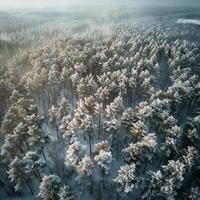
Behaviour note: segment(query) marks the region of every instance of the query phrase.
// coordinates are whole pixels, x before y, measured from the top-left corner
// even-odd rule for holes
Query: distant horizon
[[[200,8],[200,1],[198,0],[190,0],[190,3],[186,0],[170,0],[166,1],[156,0],[95,0],[56,0],[42,0],[44,1],[38,0],[0,0],[0,9],[24,9],[45,8],[59,8],[63,7],[80,6],[119,6],[140,7],[184,7],[182,8],[189,7],[193,8],[195,7]]]
[[[66,9],[73,7],[108,7],[119,8],[117,7],[135,8],[140,8],[138,9],[147,8],[155,8],[172,9],[196,9],[200,9],[200,6],[176,6],[168,5],[170,6],[154,5],[136,5],[118,4],[72,4],[68,5],[53,5],[36,6],[32,6],[14,7],[16,6],[10,7],[0,7],[0,11],[13,10],[38,10],[43,9],[41,10],[48,9],[55,9],[59,10]]]

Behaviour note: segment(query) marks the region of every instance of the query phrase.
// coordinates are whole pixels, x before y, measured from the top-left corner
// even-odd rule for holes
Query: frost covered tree
[[[96,93],[95,94],[95,95],[100,101],[103,105],[103,107],[104,109],[106,105],[109,98],[110,92],[108,88],[106,86],[104,87],[100,86],[102,87],[99,87]]]
[[[112,155],[111,151],[107,151],[102,149],[97,153],[99,154],[95,155],[94,160],[95,162],[100,168],[101,173],[102,177],[102,181],[103,189],[105,189],[105,175],[109,173],[110,168],[112,161]]]
[[[90,114],[90,115],[94,115],[95,111],[95,106],[97,103],[94,98],[94,97],[90,95],[90,96],[84,98],[84,104],[86,108]]]
[[[135,138],[136,142],[139,138],[140,139],[146,135],[147,135],[147,128],[146,124],[142,121],[141,120],[137,120],[137,121],[132,123],[131,126],[130,131],[131,133],[133,138]]]
[[[77,166],[81,160],[84,156],[84,152],[85,154],[86,147],[81,144],[77,139],[73,139],[75,140],[68,146],[67,152],[66,150],[65,162],[66,166],[68,166],[76,169]]]
[[[192,187],[190,192],[189,199],[194,200],[198,200],[200,197],[200,189],[197,187]]]
[[[63,117],[61,122],[61,126],[60,124],[59,128],[61,131],[63,135],[63,137],[67,137],[67,141],[70,141],[71,138],[75,136],[76,130],[77,128],[76,123],[72,116],[70,115],[66,115],[68,116]]]
[[[104,122],[104,128],[106,132],[106,133],[110,135],[112,140],[111,145],[111,146],[114,152],[114,148],[116,147],[117,151],[117,158],[118,156],[118,149],[117,136],[117,132],[119,125],[119,123],[117,119],[116,118],[112,118],[109,120]]]
[[[85,138],[85,134],[87,136],[89,144],[90,156],[91,158],[92,156],[92,140],[94,133],[93,123],[93,119],[91,115],[86,114],[82,121],[81,120],[81,124],[80,124],[83,131],[84,136]]]
[[[86,183],[88,178],[90,181],[90,192],[93,193],[93,184],[92,175],[94,171],[94,164],[90,157],[86,156],[84,156],[81,160],[76,168],[77,171],[80,178],[84,180],[83,184],[85,184],[85,181]]]
[[[115,182],[119,184],[122,189],[123,192],[126,193],[131,192],[136,185],[137,183],[137,177],[135,175],[136,168],[135,164],[133,164],[129,165],[121,166],[119,170],[118,171],[118,175],[114,180]]]
[[[156,152],[156,147],[157,143],[156,140],[156,136],[153,134],[148,134],[147,136],[143,137],[141,141],[139,141],[136,143],[132,143],[126,148],[122,151],[125,153],[126,157],[127,158],[125,158],[128,163],[135,163],[136,166],[140,166],[144,163],[143,175],[145,173],[146,169],[148,163],[154,161],[152,160]]]
[[[102,123],[103,113],[103,107],[102,103],[98,104],[100,103],[95,103],[94,112],[94,116],[97,118],[98,122],[98,137],[100,140],[101,134]]]
[[[97,89],[97,85],[92,75],[90,74],[91,75],[87,75],[87,76],[80,79],[78,84],[77,87],[77,92],[81,98],[82,97],[88,96],[94,94]]]
[[[200,116],[197,112],[197,115],[193,117],[188,119],[188,121],[186,125],[186,130],[188,134],[187,134],[186,138],[190,140],[196,148],[199,146],[199,135],[198,133],[200,129],[199,130],[200,120]]]
[[[31,193],[32,196],[34,193],[32,188],[30,184],[28,179],[27,178],[28,175],[26,169],[27,166],[24,165],[23,160],[20,160],[20,159],[16,157],[9,165],[8,175],[11,181],[15,183],[15,190],[18,191],[19,191],[21,186],[23,183],[24,182],[26,183]]]
[[[77,171],[79,175],[79,176],[83,177],[86,176],[91,176],[93,171],[93,163],[91,159],[89,158],[91,157],[85,156],[81,159],[81,160],[77,166]]]
[[[18,97],[24,95],[19,93],[17,98],[15,102],[11,105],[8,111],[3,120],[1,128],[4,135],[4,143],[1,149],[1,153],[3,157],[7,160],[11,159],[17,156],[25,155],[25,152],[31,149],[31,148],[44,154],[44,147],[48,144],[49,138],[44,132],[41,128],[42,120],[43,118],[38,114],[38,110],[36,105],[32,99],[24,97]]]
[[[49,70],[48,77],[48,85],[50,88],[50,93],[51,101],[54,105],[56,102],[56,96],[60,83],[59,73],[58,69],[58,65],[55,63],[53,63],[51,67],[51,70]]]
[[[57,122],[58,113],[57,110],[53,104],[49,110],[49,115],[50,119],[49,120],[52,127],[53,128],[56,130],[57,138],[59,138],[58,131],[59,133]]]
[[[85,140],[87,136],[87,138],[89,143],[90,155],[91,157],[92,155],[92,140],[94,133],[93,120],[94,122],[92,115],[90,114],[88,109],[92,108],[86,103],[89,103],[85,98],[86,102],[84,100],[80,100],[77,105],[77,108],[74,115],[74,120],[81,130],[83,134]]]
[[[112,102],[107,106],[105,110],[106,114],[106,117],[111,118],[117,118],[118,116],[121,112],[123,108],[123,98],[120,96],[116,97],[113,101],[114,102]]]
[[[68,114],[69,110],[69,106],[67,100],[64,98],[63,97],[59,105],[58,116],[60,119],[61,119]]]
[[[132,108],[128,108],[126,109],[125,109],[122,115],[121,122],[122,120],[122,125],[124,126],[126,130],[125,135],[125,145],[127,141],[128,136],[129,138],[130,136],[128,134],[130,130],[130,128],[132,124],[136,119],[134,118],[136,118],[134,109]]]
[[[112,147],[113,149],[115,144],[116,145],[117,159],[118,157],[118,133],[117,131],[120,126],[121,120],[121,114],[123,107],[123,101],[122,97],[119,96],[115,98],[113,102],[112,102],[107,106],[105,110],[106,114],[105,113],[106,119],[106,121],[104,123],[104,129],[105,129],[107,133],[111,134],[112,138]]]
[[[8,172],[9,178],[12,180],[10,181],[15,183],[15,190],[18,191],[21,189],[19,188],[24,184],[22,183],[26,183],[32,195],[33,195],[33,189],[31,185],[31,179],[37,178],[41,181],[41,177],[40,170],[44,167],[45,163],[37,154],[36,152],[30,151],[26,153],[26,155],[21,159],[20,159],[17,157],[10,163]]]
[[[58,198],[59,188],[61,180],[58,176],[54,175],[50,175],[48,176],[44,176],[41,183],[39,188],[39,192],[37,196],[43,200],[57,200]]]
[[[185,166],[182,162],[178,161],[180,160],[176,161],[170,160],[167,165],[162,166],[162,170],[161,171],[159,170],[156,172],[150,172],[150,178],[147,179],[147,184],[148,190],[146,190],[146,192],[144,196],[146,198],[162,197],[168,199],[174,199],[176,198],[178,189],[180,189],[183,183],[185,170]]]
[[[59,200],[75,200],[75,197],[71,191],[69,186],[67,185],[65,185],[61,187],[58,194],[59,198]]]
[[[31,177],[31,176],[35,177],[34,176],[39,178],[41,180],[42,178],[41,177],[40,170],[44,167],[45,163],[38,155],[36,152],[30,151],[29,152],[28,151],[24,157],[23,156],[22,162],[24,166],[24,171],[26,175],[27,176]]]
[[[95,153],[94,151],[95,155],[98,154],[99,154],[100,150],[103,150],[109,152],[110,151],[110,147],[108,141],[104,140],[96,144],[95,145]]]

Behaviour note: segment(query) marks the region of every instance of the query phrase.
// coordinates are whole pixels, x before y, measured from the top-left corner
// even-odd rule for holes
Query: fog
[[[140,6],[170,6],[189,7],[200,6],[200,1],[198,0],[189,0],[191,1],[185,0],[170,0],[166,1],[156,0],[42,0],[44,1],[38,0],[0,0],[0,8],[22,8],[29,7],[27,8],[42,7],[56,7],[74,5],[119,5]]]
[[[189,24],[200,25],[200,20],[190,19],[183,19],[181,18],[177,20],[177,23],[180,24]]]

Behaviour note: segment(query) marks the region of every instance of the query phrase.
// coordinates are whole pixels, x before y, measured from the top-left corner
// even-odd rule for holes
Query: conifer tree
[[[41,183],[39,188],[39,192],[37,196],[43,200],[55,200],[53,199],[57,200],[58,198],[59,187],[60,185],[61,180],[58,176],[54,175],[50,175],[48,176],[44,176]]]

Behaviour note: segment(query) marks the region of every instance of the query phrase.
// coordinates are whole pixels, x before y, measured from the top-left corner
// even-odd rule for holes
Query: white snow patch
[[[177,21],[178,24],[189,24],[200,25],[200,20],[194,19],[189,19],[179,18]]]

